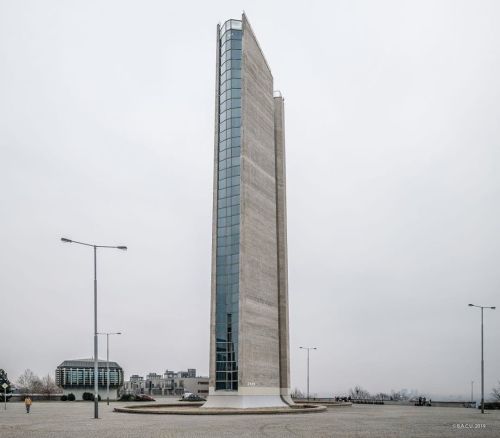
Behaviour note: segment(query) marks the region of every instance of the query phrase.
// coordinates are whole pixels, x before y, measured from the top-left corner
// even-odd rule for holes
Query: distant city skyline
[[[160,1],[47,2],[0,2],[0,149],[3,155],[0,176],[0,270],[2,354],[0,364],[12,382],[28,367],[41,376],[51,374],[64,359],[92,357],[92,256],[87,248],[60,244],[60,236],[112,245],[127,244],[128,253],[99,254],[99,330],[124,332],[111,340],[111,359],[122,366],[126,375],[195,366],[203,376],[209,374],[209,353],[214,95],[214,22],[247,13],[274,73],[274,86],[286,96],[287,189],[291,388],[306,389],[306,356],[299,346],[312,345],[310,391],[324,395],[343,393],[358,384],[373,393],[412,387],[426,394],[458,395],[470,399],[470,381],[480,382],[480,316],[466,306],[470,303],[499,307],[500,193],[500,81],[500,3],[447,1],[314,2],[254,1],[186,2],[170,5]],[[500,378],[500,310],[485,315],[485,391],[488,396]],[[100,339],[100,357],[105,357],[105,339]]]

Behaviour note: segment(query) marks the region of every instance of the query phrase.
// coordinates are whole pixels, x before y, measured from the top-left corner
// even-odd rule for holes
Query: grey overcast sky
[[[27,367],[39,374],[52,373],[62,360],[92,356],[92,249],[60,242],[61,235],[88,242],[129,245],[129,252],[99,251],[99,326],[102,331],[124,331],[112,340],[110,356],[124,367],[126,375],[196,367],[202,375],[208,374],[211,221],[216,23],[247,13],[286,102],[291,375],[293,387],[305,389],[306,357],[299,345],[318,346],[311,356],[311,392],[327,395],[344,392],[357,383],[372,392],[412,387],[423,393],[468,397],[471,380],[480,380],[480,312],[466,304],[500,305],[500,3],[496,1],[164,1],[0,1],[0,252],[1,334],[0,365],[13,381]],[[500,378],[500,309],[485,313],[487,394]],[[99,351],[105,356],[104,338]]]

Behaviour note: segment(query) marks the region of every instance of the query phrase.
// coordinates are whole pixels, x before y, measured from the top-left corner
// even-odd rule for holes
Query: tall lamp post
[[[7,395],[6,391],[8,387],[7,383],[4,382],[2,385],[2,387],[4,390],[4,410],[6,410],[6,393]]]
[[[107,332],[105,333],[98,333],[98,335],[106,335],[106,339],[107,353],[106,357],[107,367],[107,379],[106,377],[107,383],[107,404],[109,407],[109,394],[110,378],[109,357],[109,336],[112,335],[120,335],[123,333],[119,332]]]
[[[497,308],[494,306],[483,306],[471,304],[467,304],[471,307],[476,307],[481,309],[481,411],[484,415],[484,340],[483,319],[483,309],[489,309],[493,310]]]
[[[300,349],[304,349],[307,350],[307,400],[309,401],[309,361],[310,357],[309,356],[310,350],[317,350],[317,347],[302,347],[301,345]]]
[[[60,241],[67,243],[72,243],[92,247],[94,255],[94,394],[94,418],[98,420],[98,342],[97,319],[97,248],[105,248],[127,250],[127,246],[119,246],[97,245],[76,241],[63,237]]]

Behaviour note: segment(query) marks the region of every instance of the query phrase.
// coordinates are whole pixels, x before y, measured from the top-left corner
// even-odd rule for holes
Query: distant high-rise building
[[[211,314],[210,383],[207,407],[222,406],[240,407],[281,406],[292,403],[289,394],[288,286],[287,279],[286,202],[284,124],[284,101],[280,93],[273,92],[273,76],[247,19],[244,13],[241,20],[229,20],[217,28],[215,151],[214,173]]]

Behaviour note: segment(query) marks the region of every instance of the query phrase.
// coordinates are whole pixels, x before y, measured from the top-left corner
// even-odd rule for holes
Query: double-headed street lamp
[[[483,315],[483,309],[489,309],[493,310],[497,307],[493,306],[483,306],[471,304],[467,305],[471,307],[476,307],[481,309],[481,411],[484,415],[484,345]]]
[[[300,349],[304,349],[307,350],[307,399],[309,402],[309,354],[310,350],[317,350],[317,347],[302,347],[301,345]]]
[[[98,245],[75,241],[64,237],[60,240],[67,243],[73,243],[91,247],[93,247],[94,257],[94,418],[98,419],[98,342],[97,319],[97,248],[105,248],[127,250],[127,246],[118,246]]]
[[[106,354],[107,370],[107,404],[109,407],[109,394],[110,378],[109,357],[109,336],[112,335],[120,335],[123,333],[119,332],[107,332],[105,333],[98,333],[98,335],[106,335],[107,355]]]

